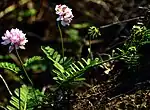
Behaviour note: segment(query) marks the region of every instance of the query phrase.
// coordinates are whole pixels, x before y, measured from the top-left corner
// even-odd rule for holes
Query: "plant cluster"
[[[123,61],[129,70],[136,70],[136,67],[140,64],[139,60],[141,56],[139,53],[139,51],[143,45],[150,43],[150,30],[145,27],[146,26],[140,25],[134,25],[131,31],[131,36],[125,40],[123,44],[119,47],[114,48],[111,52],[107,53],[99,54],[99,57],[92,56],[91,40],[101,35],[99,29],[94,26],[90,27],[88,31],[90,48],[89,55],[91,55],[86,58],[81,58],[78,60],[69,57],[65,57],[64,52],[62,33],[59,24],[59,20],[63,26],[69,25],[73,17],[72,10],[65,5],[57,5],[55,9],[57,14],[60,16],[57,18],[58,26],[58,30],[59,28],[62,44],[62,56],[56,50],[49,46],[40,46],[44,56],[34,56],[30,58],[23,62],[20,57],[18,52],[18,48],[25,49],[24,45],[28,42],[23,32],[17,28],[10,31],[7,30],[2,39],[3,40],[2,44],[5,45],[10,44],[9,52],[13,52],[13,48],[15,50],[18,59],[20,63],[20,67],[15,64],[7,62],[0,62],[0,68],[6,69],[12,71],[20,80],[20,87],[16,88],[13,93],[9,88],[3,77],[0,78],[3,79],[5,85],[11,96],[10,100],[8,104],[5,108],[9,110],[24,110],[47,109],[45,108],[54,109],[59,109],[63,110],[70,109],[71,104],[70,103],[76,100],[81,100],[79,104],[81,104],[83,101],[86,105],[88,101],[92,105],[91,101],[91,97],[96,97],[92,100],[97,100],[95,104],[101,105],[102,101],[109,98],[106,94],[107,89],[112,89],[108,87],[102,90],[92,88],[92,89],[84,94],[77,95],[77,98],[73,98],[75,91],[75,89],[79,87],[83,87],[83,85],[88,85],[86,78],[86,74],[90,73],[94,69],[100,68],[105,70],[103,72],[109,75],[109,72],[111,72],[115,66],[109,66],[111,65],[115,65],[115,62]],[[27,70],[35,64],[37,63],[41,63],[45,62],[48,69],[49,74],[51,74],[52,78],[55,83],[47,86],[43,86],[42,89],[35,88],[34,83],[29,75]],[[77,109],[77,104],[71,108]],[[101,84],[100,87],[104,86],[106,84]],[[97,85],[96,88],[100,88]],[[142,106],[144,106],[145,106],[142,102]]]

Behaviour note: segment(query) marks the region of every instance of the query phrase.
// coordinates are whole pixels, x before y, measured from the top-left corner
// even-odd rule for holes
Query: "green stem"
[[[92,56],[91,45],[91,35],[89,38],[89,44],[90,52],[89,53],[92,60]]]
[[[23,63],[16,48],[15,48],[16,53],[19,60],[20,62],[24,72],[25,72],[26,76],[33,87],[33,83],[28,75],[25,69],[25,67],[24,67]],[[36,101],[38,102],[38,100],[36,96],[36,94],[35,91],[33,90]],[[19,90],[20,90],[20,87]],[[21,91],[20,92],[21,92]],[[20,93],[19,93],[20,94]],[[20,102],[19,103],[20,103]],[[20,104],[19,105],[20,105]]]
[[[0,77],[4,83],[10,95],[12,96],[12,93],[9,88],[5,80],[1,74],[0,73]]]
[[[58,24],[58,28],[60,33],[61,41],[62,50],[63,62],[64,64],[64,45],[62,33],[59,23]]]
[[[23,70],[25,74],[32,86],[33,86],[33,83],[27,73],[25,69],[22,61],[16,48],[15,49],[16,53],[21,65]]]

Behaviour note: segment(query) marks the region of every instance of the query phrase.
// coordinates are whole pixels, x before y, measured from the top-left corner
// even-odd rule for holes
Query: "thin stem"
[[[64,64],[64,45],[62,33],[59,23],[58,24],[58,28],[60,33],[61,41],[62,50],[63,62]]]
[[[100,25],[101,30],[103,28],[107,28],[114,25],[119,24],[128,23],[126,22],[137,20],[141,18],[139,17],[134,17],[136,18],[126,19],[128,20],[118,21],[107,25],[101,26]]]
[[[23,70],[25,72],[26,76],[33,87],[33,83],[28,75],[24,67],[23,63],[16,48],[15,49],[17,56],[21,64],[21,65],[22,66]],[[38,99],[37,99],[35,91],[33,90],[36,101],[38,102]],[[19,87],[19,92],[21,92]],[[20,94],[20,93],[19,93]],[[20,103],[20,102],[19,103]]]
[[[89,36],[89,45],[90,51],[89,49],[90,52],[89,53],[92,60],[92,56],[91,45],[91,36]]]
[[[5,80],[0,73],[0,77],[4,83],[10,95],[12,95],[12,93],[9,88]]]
[[[27,73],[25,69],[22,61],[16,48],[15,49],[16,53],[21,65],[24,72],[25,72],[26,76],[33,87],[33,83]]]

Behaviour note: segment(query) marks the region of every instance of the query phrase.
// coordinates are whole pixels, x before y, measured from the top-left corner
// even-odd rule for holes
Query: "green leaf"
[[[85,79],[82,75],[92,67],[98,65],[99,62],[100,64],[100,60],[97,58],[94,59],[96,60],[87,59],[87,60],[83,58],[82,57],[81,61],[77,61],[75,64],[74,62],[69,65],[69,67],[62,72],[58,71],[55,71],[55,72],[57,76],[57,77],[54,78],[54,80],[55,80],[60,84],[64,84],[64,86],[66,85],[70,85],[71,87],[71,85],[76,83],[79,82],[86,80]]]
[[[55,67],[62,70],[59,70],[63,72],[64,67],[65,68],[68,68],[68,66],[71,62],[72,64],[72,58],[70,58],[64,57],[64,58],[56,51],[52,48],[48,47],[50,46],[44,47],[46,46],[41,46],[42,51],[44,52],[47,57],[47,58],[53,62]]]
[[[19,66],[18,68],[15,64],[6,62],[0,62],[0,68],[7,69],[14,72],[14,73],[18,73],[20,71]]]
[[[34,56],[26,60],[24,66],[26,67],[32,65],[32,64],[37,62],[38,61],[42,61],[43,60],[41,56]]]
[[[22,85],[20,89],[20,94],[19,96],[19,91],[18,87],[14,92],[14,94],[15,95],[11,96],[10,102],[9,100],[10,104],[8,106],[7,104],[7,109],[10,110],[33,110],[35,105],[36,107],[40,102],[41,100],[42,102],[42,96],[43,96],[42,92],[38,91],[40,90],[35,90],[34,88],[24,85]],[[20,106],[19,103],[19,99],[20,101]]]

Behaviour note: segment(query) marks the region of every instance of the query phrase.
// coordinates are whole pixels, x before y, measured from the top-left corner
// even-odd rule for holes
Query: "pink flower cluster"
[[[63,5],[59,4],[61,5],[56,5],[55,10],[57,15],[58,13],[59,17],[58,16],[57,21],[61,21],[61,24],[64,26],[69,25],[72,20],[73,16],[74,17],[72,13],[72,9],[69,8],[65,5]]]
[[[28,41],[25,36],[27,34],[25,34],[20,30],[16,28],[17,29],[11,29],[9,33],[8,29],[5,34],[3,35],[5,36],[2,36],[3,43],[2,41],[1,44],[6,45],[10,43],[11,44],[9,48],[9,52],[11,52],[14,48],[19,49],[20,48],[21,49],[25,49],[24,45],[26,45],[24,44],[28,42]]]

